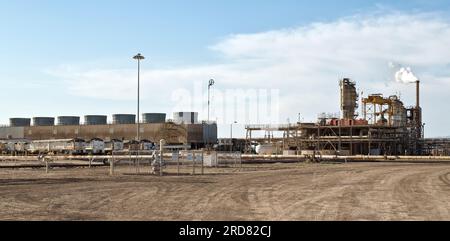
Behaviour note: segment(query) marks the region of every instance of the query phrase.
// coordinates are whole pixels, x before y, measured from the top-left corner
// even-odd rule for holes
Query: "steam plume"
[[[396,81],[402,83],[413,83],[417,81],[418,79],[411,70],[412,69],[408,67],[406,68],[401,68],[397,73],[396,71],[395,77]]]

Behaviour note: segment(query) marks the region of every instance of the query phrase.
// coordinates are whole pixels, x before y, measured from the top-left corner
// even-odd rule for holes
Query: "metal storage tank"
[[[258,155],[271,155],[276,154],[277,150],[276,146],[273,144],[262,144],[257,146],[256,146],[255,150]]]
[[[87,125],[106,125],[107,123],[107,116],[105,115],[86,115],[84,118],[84,124]]]
[[[114,115],[113,116],[113,124],[135,124],[136,122],[136,115],[130,114],[116,114]]]
[[[355,87],[356,83],[347,78],[344,78],[344,79],[340,81],[340,91],[341,107],[341,111],[342,115],[341,118],[346,119],[353,119],[355,118],[356,110],[358,107],[358,97],[359,97]]]
[[[10,126],[13,127],[26,127],[31,125],[31,119],[29,118],[10,118]]]
[[[55,122],[55,118],[51,117],[34,117],[33,120],[33,126],[53,126]]]
[[[57,116],[57,121],[58,125],[66,126],[73,125],[79,125],[80,123],[80,117],[76,116],[59,116],[58,118]]]
[[[202,126],[203,128],[203,139],[204,143],[214,144],[217,143],[218,139],[218,127],[216,123],[209,124],[205,122]]]
[[[175,123],[182,124],[180,123],[189,124],[197,124],[198,122],[198,112],[175,112],[173,116],[173,119]]]
[[[165,123],[166,119],[166,114],[164,113],[145,113],[143,114],[142,115],[143,123]]]

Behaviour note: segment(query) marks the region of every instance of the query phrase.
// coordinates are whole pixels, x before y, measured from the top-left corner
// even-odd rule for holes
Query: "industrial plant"
[[[420,80],[415,81],[416,91],[416,102],[414,106],[408,108],[396,94],[386,97],[381,94],[372,94],[365,97],[358,95],[356,88],[356,83],[347,77],[340,81],[340,108],[341,116],[330,114],[320,114],[316,123],[300,123],[274,126],[254,125],[246,125],[246,152],[250,153],[256,142],[260,147],[258,151],[265,154],[285,153],[296,155],[314,153],[325,155],[426,155],[432,154],[435,149],[440,148],[429,144],[433,141],[426,140],[423,135],[422,110],[420,103]],[[255,132],[264,132],[264,138],[252,138]],[[283,132],[283,138],[273,138],[275,132]],[[361,114],[356,113],[361,106]]]
[[[0,140],[13,143],[43,140],[76,139],[90,140],[95,139],[99,139],[109,142],[113,140],[131,141],[136,140],[136,115],[130,114],[114,114],[112,122],[108,122],[108,115],[86,115],[82,124],[79,116],[60,116],[56,118],[56,124],[54,117],[11,118],[8,126],[0,127]],[[217,123],[212,123],[200,122],[198,119],[198,113],[188,112],[178,112],[173,114],[173,119],[167,119],[165,113],[146,113],[142,114],[142,120],[139,127],[140,139],[156,143],[163,139],[169,144],[176,145],[188,145],[195,149],[204,147],[206,143],[215,143],[217,140]]]
[[[325,155],[348,156],[362,155],[369,156],[394,156],[449,155],[450,139],[425,139],[420,100],[420,80],[414,81],[417,102],[409,107],[396,95],[371,94],[366,97],[357,92],[356,82],[347,77],[339,81],[340,103],[340,115],[321,113],[316,122],[300,122],[293,124],[267,125],[246,125],[246,139],[218,139],[217,123],[206,121],[198,121],[198,112],[175,112],[172,119],[167,119],[165,113],[144,113],[140,122],[135,114],[112,114],[112,122],[108,122],[108,115],[86,115],[82,124],[80,116],[64,116],[54,117],[12,118],[8,126],[0,127],[0,140],[4,143],[27,143],[31,141],[79,139],[88,140],[99,139],[108,143],[113,140],[128,141],[141,141],[157,143],[163,139],[170,145],[182,145],[194,150],[204,149],[222,151],[236,151],[247,154],[296,156],[304,155]],[[264,137],[255,138],[263,133]]]

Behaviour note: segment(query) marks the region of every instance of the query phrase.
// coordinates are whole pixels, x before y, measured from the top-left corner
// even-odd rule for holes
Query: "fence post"
[[[115,161],[114,157],[114,153],[112,151],[112,157],[110,161],[110,176],[113,176],[114,174],[114,161]]]
[[[242,153],[239,152],[238,154],[240,162],[240,166],[241,172],[243,167],[242,157]]]
[[[140,153],[139,149],[138,149],[136,153],[136,161],[135,166],[136,170],[136,174],[140,174],[140,161],[139,157]],[[140,144],[139,146],[138,148],[140,148]]]
[[[215,166],[217,170],[219,166],[219,155],[217,151],[215,154],[216,161],[216,165]]]
[[[202,173],[200,174],[204,175],[204,153],[202,150],[202,156],[201,154],[202,162],[201,171]]]
[[[193,163],[193,171],[192,175],[195,175],[195,158],[196,160],[195,156],[196,156],[194,151],[193,153],[192,151]]]
[[[130,145],[128,152],[129,156],[129,164],[128,166],[130,167],[128,168],[131,173],[132,171],[132,150]]]
[[[164,150],[165,140],[163,139],[161,140],[160,141],[160,163],[159,167],[160,171],[160,176],[163,176],[163,165],[162,167],[163,161]]]
[[[181,175],[180,174],[180,156],[178,152],[177,161],[177,176]]]

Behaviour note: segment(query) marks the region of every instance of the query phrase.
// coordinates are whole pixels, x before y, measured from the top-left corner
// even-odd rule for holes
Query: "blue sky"
[[[115,62],[135,52],[140,51],[151,54],[155,64],[162,65],[190,61],[203,62],[212,58],[205,47],[212,44],[230,34],[241,33],[251,33],[296,26],[316,21],[326,21],[360,13],[379,11],[384,8],[408,11],[445,11],[450,9],[448,1],[370,1],[349,0],[345,1],[257,0],[228,0],[224,1],[198,0],[135,1],[115,0],[78,0],[74,1],[42,0],[19,0],[13,1],[1,0],[0,11],[0,26],[2,30],[1,49],[2,53],[1,63],[12,69],[23,62],[22,55],[26,56],[27,63],[38,68],[68,62],[78,62],[108,60]]]
[[[254,0],[177,0],[154,1],[84,0],[68,1],[20,0],[11,1],[0,0],[0,80],[3,103],[0,112],[0,123],[7,123],[9,117],[29,117],[37,115],[79,115],[100,113],[109,114],[135,111],[133,98],[116,98],[100,95],[77,93],[85,90],[74,87],[77,81],[86,83],[85,79],[78,80],[72,76],[85,76],[86,71],[97,77],[106,70],[120,76],[123,72],[135,68],[135,63],[130,59],[133,54],[141,51],[148,59],[144,64],[144,69],[151,70],[197,69],[202,66],[230,64],[237,65],[236,53],[229,54],[227,42],[235,36],[303,28],[313,28],[315,23],[330,23],[351,17],[358,19],[374,16],[403,15],[413,18],[420,14],[420,21],[436,21],[446,23],[450,6],[449,1],[370,1],[350,0],[346,1]],[[144,89],[144,112],[172,112],[170,101],[162,99],[157,88]],[[423,76],[433,76],[447,85],[446,73],[431,67],[432,63],[423,64],[405,60],[403,64],[413,65]],[[280,119],[295,119],[298,112],[309,112],[308,108],[298,108],[289,113],[282,112]],[[436,122],[430,130],[432,136],[440,135],[444,122]],[[148,81],[149,85],[159,86],[164,79],[149,73],[154,79]],[[333,103],[324,107],[324,111],[338,111],[338,103]],[[240,68],[247,72],[255,68],[247,63]],[[124,85],[134,85],[129,78],[123,78]],[[222,83],[229,88],[233,85],[224,78]],[[312,120],[319,110],[305,116]],[[436,95],[436,100],[445,99],[445,95]],[[100,84],[96,93],[106,90]],[[281,96],[290,96],[285,92],[281,87]],[[376,86],[369,81],[366,88]],[[438,20],[434,18],[422,14],[439,16]],[[348,68],[344,73],[353,73]],[[450,130],[446,130],[445,135],[450,135]],[[238,88],[251,88],[244,85]],[[227,129],[220,133],[226,135]],[[433,121],[431,115],[427,120]],[[331,80],[335,82],[339,76]]]

